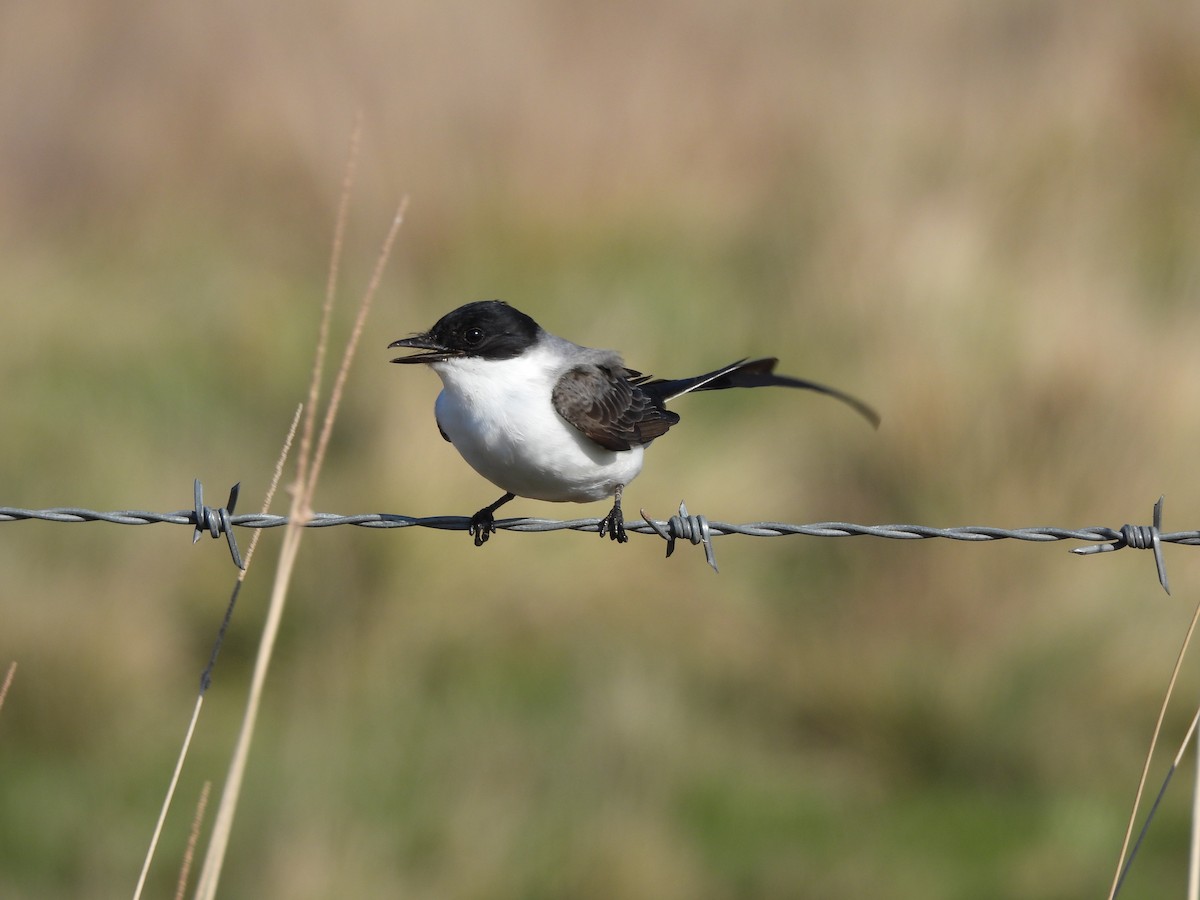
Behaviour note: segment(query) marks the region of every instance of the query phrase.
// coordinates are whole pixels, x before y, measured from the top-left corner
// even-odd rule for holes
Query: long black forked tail
[[[813,381],[775,374],[774,369],[778,362],[777,358],[762,358],[751,360],[741,360],[707,374],[683,379],[649,381],[641,385],[641,389],[663,402],[690,392],[699,391],[776,386],[810,390],[830,396],[848,405],[861,415],[877,429],[880,423],[880,417],[874,409],[859,399],[841,391]]]

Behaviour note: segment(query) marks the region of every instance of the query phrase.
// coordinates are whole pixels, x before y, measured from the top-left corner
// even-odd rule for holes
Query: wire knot
[[[233,532],[231,518],[234,511],[240,490],[240,482],[234,485],[231,489],[227,505],[216,509],[203,504],[202,486],[200,479],[194,479],[194,525],[193,544],[197,542],[206,529],[215,540],[225,534],[234,564],[240,569],[245,569]]]
[[[1118,532],[1113,532],[1116,538],[1112,543],[1101,544],[1073,549],[1072,552],[1081,555],[1088,555],[1128,548],[1153,550],[1159,582],[1169,596],[1170,592],[1160,538],[1164,497],[1160,496],[1154,507],[1153,514],[1153,524],[1147,525],[1124,524]]]
[[[689,515],[685,503],[681,501],[678,512],[664,523],[654,520],[647,515],[644,509],[640,510],[642,517],[655,533],[667,541],[666,557],[670,557],[674,551],[676,539],[685,539],[694,545],[704,544],[706,559],[715,572],[719,572],[711,540],[711,533],[708,521],[703,515]]]
[[[1159,530],[1157,526],[1152,526],[1125,524],[1120,530],[1121,542],[1126,546],[1136,549],[1151,549],[1158,545]]]

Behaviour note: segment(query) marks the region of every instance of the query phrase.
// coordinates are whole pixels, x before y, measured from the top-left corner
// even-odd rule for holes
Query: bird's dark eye
[[[469,328],[464,332],[463,337],[466,344],[474,346],[480,344],[484,338],[484,332],[479,328]]]

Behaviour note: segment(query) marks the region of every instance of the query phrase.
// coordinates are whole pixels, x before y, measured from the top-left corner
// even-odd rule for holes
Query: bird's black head
[[[388,348],[409,348],[427,351],[394,359],[393,363],[433,363],[461,357],[474,357],[492,360],[505,360],[518,356],[536,342],[540,329],[532,318],[498,299],[468,303],[443,316],[428,332],[392,342]]]

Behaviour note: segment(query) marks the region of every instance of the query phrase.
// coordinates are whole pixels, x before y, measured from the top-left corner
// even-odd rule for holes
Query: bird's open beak
[[[436,342],[427,333],[397,340],[388,345],[389,349],[396,348],[407,348],[427,351],[408,356],[395,358],[391,362],[400,364],[437,362],[461,355],[459,351],[452,350]]]

